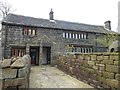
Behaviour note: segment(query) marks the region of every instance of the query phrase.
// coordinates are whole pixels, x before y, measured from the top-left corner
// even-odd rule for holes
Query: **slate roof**
[[[105,26],[90,25],[89,24],[77,23],[72,22],[64,21],[59,20],[51,21],[48,19],[35,18],[31,17],[18,15],[14,14],[8,14],[2,21],[3,24],[7,24],[20,25],[30,26],[39,27],[50,28],[61,29],[68,30],[83,31],[89,32],[104,33],[114,33],[114,32],[110,30],[107,30],[103,27]]]

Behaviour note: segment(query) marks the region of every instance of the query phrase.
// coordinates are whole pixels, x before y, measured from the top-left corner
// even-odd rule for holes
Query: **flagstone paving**
[[[30,80],[30,88],[94,88],[89,85],[74,78],[69,75],[66,74],[55,67],[53,67],[46,65],[41,66],[43,65],[39,66],[33,66],[31,67]]]

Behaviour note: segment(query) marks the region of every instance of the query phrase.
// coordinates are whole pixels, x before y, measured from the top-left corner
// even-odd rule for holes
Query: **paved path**
[[[33,66],[31,67],[30,82],[30,88],[93,88],[87,84],[85,84],[85,83],[78,80],[68,75],[54,67],[46,66],[47,65],[43,66]]]

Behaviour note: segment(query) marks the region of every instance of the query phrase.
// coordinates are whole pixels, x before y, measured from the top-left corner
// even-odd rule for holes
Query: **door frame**
[[[46,58],[47,60],[45,64],[51,64],[51,47],[45,46],[43,46],[43,52],[44,54],[44,49],[46,49],[47,50],[45,54],[46,54],[47,57]],[[44,59],[43,58],[43,60],[44,60]]]
[[[34,65],[38,65],[39,63],[39,47],[37,46],[30,46],[30,54],[31,60],[31,64]],[[32,64],[32,55],[31,56],[32,52],[31,50],[33,49],[37,50],[35,52],[35,63],[34,63]]]

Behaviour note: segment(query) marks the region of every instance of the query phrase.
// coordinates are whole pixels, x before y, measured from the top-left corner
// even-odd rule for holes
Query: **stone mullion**
[[[40,50],[39,55],[39,64],[40,66],[43,58],[42,55],[43,51],[42,40],[40,41],[40,45],[39,52]]]
[[[28,43],[26,46],[26,54],[30,54],[30,45]]]

